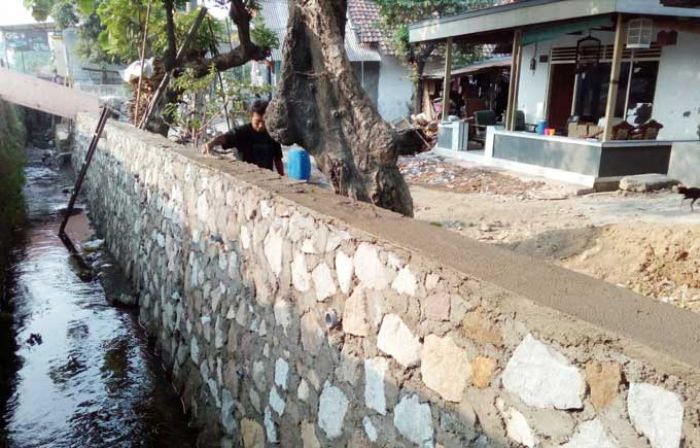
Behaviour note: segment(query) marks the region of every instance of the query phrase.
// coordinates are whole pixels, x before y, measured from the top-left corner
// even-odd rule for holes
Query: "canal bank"
[[[25,185],[23,192],[26,219],[23,232],[13,238],[14,256],[12,263],[5,271],[9,273],[6,302],[13,313],[4,313],[12,328],[13,340],[0,346],[3,358],[12,361],[14,373],[0,419],[0,447],[80,446],[141,447],[159,446],[178,447],[194,447],[196,435],[188,426],[179,398],[174,392],[148,337],[138,324],[136,312],[127,308],[115,306],[106,299],[112,295],[99,279],[106,272],[112,272],[109,256],[101,254],[85,212],[74,216],[69,227],[69,235],[86,250],[85,257],[95,269],[93,276],[86,276],[70,256],[56,234],[72,183],[72,173],[62,169],[54,162],[56,155],[52,148],[29,147],[26,151]],[[110,284],[119,284],[112,276]]]

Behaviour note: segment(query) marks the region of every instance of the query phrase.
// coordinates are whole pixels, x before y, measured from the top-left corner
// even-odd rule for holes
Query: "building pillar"
[[[513,131],[515,128],[517,113],[517,108],[518,94],[522,49],[522,30],[515,30],[513,39],[512,58],[509,87],[508,101],[505,119],[504,119],[506,130]]]
[[[449,113],[451,82],[452,57],[453,43],[452,37],[448,37],[446,43],[445,69],[443,87],[443,98],[442,121],[447,121]]]
[[[611,68],[610,80],[607,101],[605,117],[605,125],[603,135],[603,141],[609,141],[612,137],[612,131],[615,112],[617,101],[617,96],[619,88],[622,56],[624,48],[624,22],[622,14],[618,14],[617,19],[616,30]]]

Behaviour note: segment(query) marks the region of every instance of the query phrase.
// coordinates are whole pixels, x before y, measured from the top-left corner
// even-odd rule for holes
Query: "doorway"
[[[566,130],[568,120],[571,115],[572,102],[574,94],[575,74],[575,64],[552,64],[551,69],[549,94],[548,115],[547,119],[549,127],[562,131]]]

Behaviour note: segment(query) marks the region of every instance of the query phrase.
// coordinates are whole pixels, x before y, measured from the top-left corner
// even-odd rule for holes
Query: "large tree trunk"
[[[266,113],[267,126],[274,138],[284,144],[298,144],[308,150],[316,159],[322,171],[328,176],[336,193],[374,204],[410,216],[414,213],[409,189],[397,167],[397,151],[394,132],[382,119],[357,80],[345,52],[344,42],[347,0],[291,0],[287,37],[284,46],[284,63],[276,97]]]

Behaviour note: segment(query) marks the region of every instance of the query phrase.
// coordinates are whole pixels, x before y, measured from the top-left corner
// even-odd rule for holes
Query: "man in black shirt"
[[[211,148],[220,145],[225,149],[236,147],[241,161],[254,164],[261,168],[272,170],[275,168],[280,175],[284,176],[284,166],[282,160],[282,154],[281,145],[272,139],[265,127],[264,116],[268,105],[266,101],[258,100],[253,103],[251,110],[251,123],[237,127],[227,133],[221,134],[204,144],[202,150],[203,154],[209,154]]]

